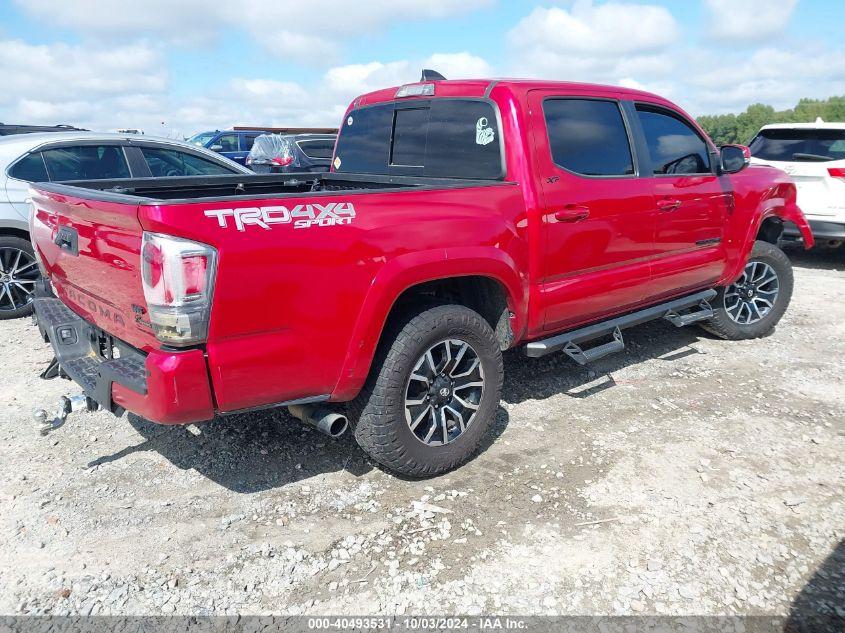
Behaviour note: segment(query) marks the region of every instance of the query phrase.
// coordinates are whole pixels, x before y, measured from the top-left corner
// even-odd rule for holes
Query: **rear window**
[[[344,122],[337,142],[335,170],[341,172],[483,179],[497,179],[503,176],[500,133],[496,112],[491,104],[483,101],[463,99],[434,99],[382,104],[353,110]]]
[[[335,143],[334,139],[327,139],[325,140],[308,140],[298,141],[297,144],[302,151],[307,157],[315,159],[330,159],[333,153]]]
[[[750,145],[752,156],[765,160],[782,161],[828,161],[845,159],[845,130],[833,129],[770,129],[761,131],[753,140]]]

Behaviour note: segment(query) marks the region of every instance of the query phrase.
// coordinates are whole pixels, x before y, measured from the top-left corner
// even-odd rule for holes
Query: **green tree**
[[[814,122],[819,117],[828,122],[845,122],[845,96],[834,96],[827,99],[821,100],[804,98],[792,109],[777,111],[771,106],[763,104],[752,104],[741,114],[705,115],[698,118],[698,122],[707,132],[717,145],[732,143],[748,144],[763,125],[774,123]]]

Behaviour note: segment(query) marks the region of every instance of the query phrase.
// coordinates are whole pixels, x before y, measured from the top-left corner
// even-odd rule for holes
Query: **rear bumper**
[[[845,223],[841,222],[833,222],[809,219],[808,222],[812,231],[813,235],[816,239],[835,240],[845,240]],[[799,237],[800,233],[797,228],[791,225],[786,225],[784,229],[784,235],[790,237]]]
[[[153,351],[145,354],[84,320],[55,297],[37,293],[33,301],[36,321],[44,340],[50,342],[63,373],[80,385],[84,392],[103,408],[119,416],[129,411],[154,422],[165,424],[184,424],[208,420],[215,416],[206,363],[202,349],[177,352]]]

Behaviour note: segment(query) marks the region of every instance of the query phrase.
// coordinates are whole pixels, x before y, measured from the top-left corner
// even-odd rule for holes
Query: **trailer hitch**
[[[43,409],[34,411],[34,419],[40,426],[39,431],[41,435],[45,436],[50,432],[62,426],[70,413],[84,409],[90,411],[96,411],[99,407],[97,402],[85,394],[82,394],[68,397],[64,395],[60,398],[54,419],[50,420],[48,412]]]

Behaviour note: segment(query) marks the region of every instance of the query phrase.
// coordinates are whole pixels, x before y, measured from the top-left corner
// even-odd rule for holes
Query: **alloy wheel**
[[[445,445],[457,439],[471,424],[480,405],[485,383],[483,370],[477,351],[468,343],[458,339],[447,339],[431,346],[423,353],[415,364],[407,384],[404,404],[406,421],[410,429],[418,440],[429,446]]]
[[[746,266],[743,273],[739,279],[726,289],[724,296],[725,309],[729,317],[735,322],[742,325],[748,325],[756,323],[766,317],[773,308],[777,299],[780,287],[778,276],[774,268],[763,261],[750,261]]]
[[[37,263],[33,255],[21,249],[12,247],[1,247],[0,252],[0,311],[13,311],[24,307],[31,302],[35,284],[40,275]]]

